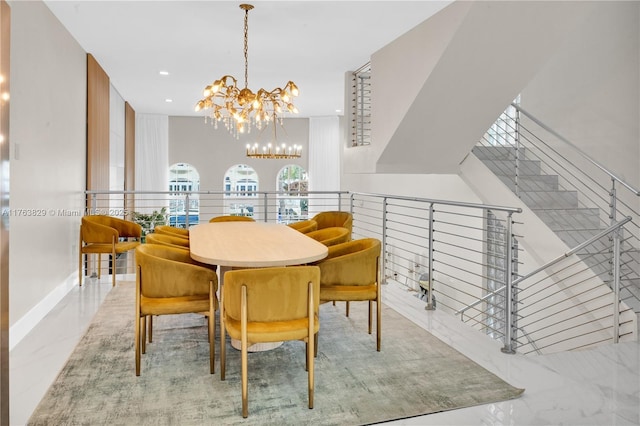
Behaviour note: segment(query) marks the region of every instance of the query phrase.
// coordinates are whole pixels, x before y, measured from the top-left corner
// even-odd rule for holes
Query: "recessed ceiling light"
[[[169,75],[169,72],[167,71],[159,71],[159,74],[165,76]]]
[[[340,109],[336,109],[335,111],[336,113],[340,113],[343,111]]]
[[[165,99],[165,102],[170,103],[174,101],[171,99]]]

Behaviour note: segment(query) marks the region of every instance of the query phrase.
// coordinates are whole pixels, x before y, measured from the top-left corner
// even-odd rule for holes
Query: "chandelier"
[[[276,133],[278,124],[284,130],[282,123],[274,117],[270,122],[273,127],[273,134],[271,142],[261,145],[260,142],[255,142],[253,145],[249,144],[246,145],[246,156],[251,158],[270,159],[286,159],[301,158],[302,146],[297,144],[287,145],[286,143],[278,142]],[[264,130],[268,127],[268,123]]]
[[[270,91],[261,88],[255,93],[248,88],[248,13],[255,6],[248,4],[241,4],[240,8],[245,11],[244,22],[244,88],[240,89],[236,78],[230,75],[226,75],[206,86],[203,92],[204,98],[196,103],[195,111],[210,110],[210,116],[216,129],[218,121],[223,121],[226,128],[236,137],[241,133],[248,132],[254,124],[259,130],[271,120],[282,120],[283,112],[298,113],[297,109],[292,102],[292,98],[299,94],[298,88],[293,81],[288,81],[284,88],[279,87]]]

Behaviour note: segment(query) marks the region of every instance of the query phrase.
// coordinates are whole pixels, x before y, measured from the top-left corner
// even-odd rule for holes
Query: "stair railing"
[[[587,227],[570,215],[562,218],[563,228],[558,235],[570,247],[579,244],[603,228],[616,222],[618,217],[632,217],[632,221],[626,224],[621,231],[621,263],[617,266],[613,259],[614,247],[614,238],[609,235],[608,240],[594,244],[594,249],[601,253],[596,257],[592,257],[591,262],[600,270],[608,268],[607,284],[613,289],[616,279],[621,280],[621,298],[640,314],[640,215],[637,208],[640,191],[582,151],[567,139],[547,126],[516,103],[512,103],[485,135],[478,145],[482,147],[506,147],[511,150],[511,166],[501,158],[485,159],[492,163],[492,168],[525,203],[535,204],[542,198],[543,180],[539,180],[538,187],[523,188],[523,178],[530,174],[532,162],[539,162],[542,173],[549,177],[557,176],[559,190],[569,192],[576,191],[579,208],[592,213],[595,223]],[[531,209],[543,218],[551,215],[553,211],[537,205]],[[609,257],[607,262],[599,261],[604,256]],[[625,190],[624,194],[618,193],[620,188]]]
[[[541,349],[571,350],[593,345],[594,342],[610,341],[618,344],[620,337],[636,334],[632,327],[636,327],[635,312],[620,303],[620,282],[617,278],[611,291],[603,291],[602,278],[593,273],[592,269],[583,263],[583,258],[576,256],[583,252],[592,252],[592,246],[604,237],[611,235],[615,242],[613,256],[615,265],[620,265],[620,230],[631,221],[631,217],[627,217],[604,230],[591,238],[531,272],[514,280],[512,284],[520,302],[524,305],[519,311],[520,318],[518,329],[530,339],[526,342],[513,342],[525,353],[535,352],[540,353]],[[580,302],[567,303],[567,293]],[[544,326],[537,314],[544,311]],[[563,291],[556,290],[559,283]],[[569,332],[572,337],[564,338]]]

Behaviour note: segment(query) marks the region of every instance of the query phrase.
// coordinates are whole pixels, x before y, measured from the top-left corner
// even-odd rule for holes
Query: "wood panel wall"
[[[86,190],[110,190],[109,173],[110,168],[109,149],[110,125],[109,119],[110,111],[110,82],[109,77],[91,54],[87,54],[87,143]],[[101,208],[108,207],[106,197],[102,197],[104,202],[92,205],[91,200],[87,200],[87,208]]]

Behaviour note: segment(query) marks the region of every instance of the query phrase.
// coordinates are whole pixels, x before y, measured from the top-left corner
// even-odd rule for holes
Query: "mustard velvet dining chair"
[[[190,245],[189,240],[178,236],[175,234],[158,234],[154,232],[146,235],[146,244],[153,244],[185,250],[189,256],[189,261],[190,263],[216,271],[217,269],[217,265],[203,263],[190,258]],[[147,320],[148,341],[152,343],[153,316],[149,316]]]
[[[226,215],[222,215],[224,216],[217,216],[210,219],[209,222],[212,223],[218,222],[239,221],[254,222],[256,221],[252,217],[244,216]]]
[[[350,240],[350,233],[348,229],[341,227],[329,227],[309,232],[305,234],[305,235],[322,243],[327,246],[330,246],[346,242]]]
[[[155,226],[153,232],[157,234],[162,234],[174,236],[178,236],[184,238],[189,239],[189,230],[184,228],[178,228],[173,226],[165,225],[159,225]]]
[[[215,373],[215,311],[219,308],[217,296],[218,281],[216,273],[212,270],[193,263],[187,250],[152,244],[141,244],[135,249],[136,275],[135,357],[136,376],[140,376],[141,355],[146,352],[145,331],[147,318],[156,315],[167,315],[193,313],[205,313],[208,324],[208,340],[210,355],[210,374]]]
[[[303,340],[306,344],[306,368],[308,372],[308,407],[313,409],[314,387],[314,368],[315,338],[320,326],[318,314],[319,300],[320,270],[317,266],[291,266],[281,267],[237,270],[225,272],[220,316],[221,341],[220,356],[221,380],[225,380],[226,356],[226,332],[231,338],[241,341],[242,416],[246,418],[248,414],[248,348],[251,344],[295,340]]]
[[[153,244],[158,244],[178,248],[189,249],[190,245],[190,240],[182,237],[168,234],[162,234],[154,232],[146,235],[145,239],[146,243]]]
[[[311,219],[317,223],[317,230],[322,229],[330,227],[341,227],[345,228],[349,230],[349,241],[351,238],[353,217],[350,212],[340,211],[325,211],[317,214]]]
[[[84,275],[83,260],[83,255],[98,254],[98,260],[97,265],[98,279],[101,275],[101,254],[110,254],[112,261],[112,286],[116,286],[116,267],[117,255],[135,249],[140,243],[142,233],[142,229],[140,225],[134,222],[114,217],[102,215],[89,215],[81,218],[79,237],[79,286],[82,286],[82,280]]]
[[[355,301],[367,301],[369,305],[368,334],[372,334],[373,304],[376,303],[376,349],[380,352],[381,340],[381,288],[380,283],[379,260],[381,252],[381,242],[374,238],[365,238],[346,242],[328,247],[328,256],[322,260],[313,264],[320,267],[321,274],[320,297],[321,303],[332,301],[346,301],[346,315],[349,316],[349,303]]]
[[[286,225],[288,226],[299,231],[300,232],[305,234],[309,232],[314,231],[318,229],[318,223],[313,220],[310,219],[308,220],[293,222]]]

